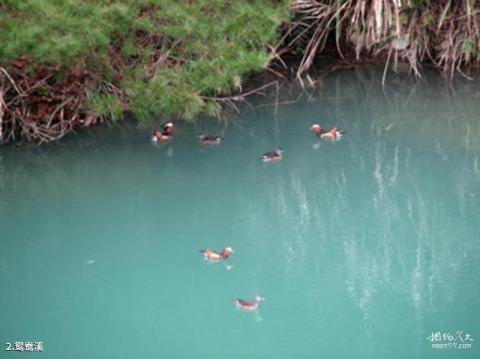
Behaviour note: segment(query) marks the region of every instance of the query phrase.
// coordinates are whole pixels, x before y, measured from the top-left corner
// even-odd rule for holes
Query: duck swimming
[[[166,134],[163,132],[159,130],[156,130],[152,136],[151,139],[153,142],[169,142],[173,140],[173,136]]]
[[[162,123],[161,130],[156,130],[150,139],[154,142],[169,142],[173,140],[174,125],[173,122],[167,122],[163,124]]]
[[[245,310],[253,311],[258,309],[260,305],[260,302],[266,300],[261,296],[257,295],[251,300],[247,300],[238,298],[234,300],[234,304],[239,308]]]
[[[209,145],[220,144],[222,141],[223,143],[224,137],[222,136],[208,136],[204,134],[199,134],[198,138],[200,143],[204,145]]]
[[[338,128],[334,127],[329,130],[328,131],[324,129],[318,124],[312,124],[309,129],[314,132],[315,132],[317,136],[323,139],[332,140],[336,140],[340,138],[344,133],[345,135],[345,131],[337,129]]]
[[[266,153],[259,157],[262,161],[267,162],[279,161],[283,159],[282,158],[283,149],[279,147],[274,150],[274,151]]]
[[[222,260],[226,260],[230,255],[231,253],[235,253],[231,247],[225,247],[221,252],[217,252],[213,250],[208,248],[200,251],[204,256],[205,259],[209,261],[214,262]]]

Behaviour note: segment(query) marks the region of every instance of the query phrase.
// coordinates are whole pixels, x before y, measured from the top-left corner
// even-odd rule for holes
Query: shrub
[[[155,115],[172,116],[193,120],[201,111],[217,115],[220,107],[211,97],[241,86],[242,79],[251,72],[260,70],[269,63],[268,46],[277,42],[279,24],[288,18],[288,1],[261,0],[251,1],[199,0],[194,1],[148,0],[112,0],[108,1],[88,0],[80,2],[75,0],[4,0],[0,6],[0,64],[4,70],[0,75],[3,90],[0,94],[8,105],[3,120],[6,137],[13,138],[17,135],[44,141],[57,138],[75,127],[95,123],[92,118],[106,117],[109,112],[116,115],[123,110],[131,110],[143,124],[148,124]],[[48,117],[45,109],[49,105]]]

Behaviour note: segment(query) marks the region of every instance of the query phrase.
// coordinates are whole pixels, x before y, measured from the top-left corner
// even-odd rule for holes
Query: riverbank
[[[330,0],[260,1],[231,4],[225,1],[198,1],[192,4],[161,0],[137,2],[129,0],[113,1],[106,6],[90,1],[79,4],[73,0],[53,4],[47,1],[24,1],[10,0],[0,6],[1,43],[7,45],[0,48],[0,142],[28,141],[44,143],[56,140],[77,129],[120,119],[127,113],[132,113],[143,127],[154,126],[155,121],[172,118],[193,121],[200,115],[225,118],[237,102],[268,87],[278,87],[278,80],[293,76],[302,86],[316,86],[309,73],[319,56],[327,54],[333,59],[329,67],[321,68],[324,73],[368,62],[382,63],[385,67],[383,84],[389,69],[396,71],[401,63],[414,76],[421,77],[423,65],[435,66],[451,79],[456,73],[468,77],[467,72],[478,65],[478,53],[480,13],[477,4],[444,0],[432,4],[428,1],[336,1]],[[263,73],[273,74],[278,78],[261,83],[255,77]]]

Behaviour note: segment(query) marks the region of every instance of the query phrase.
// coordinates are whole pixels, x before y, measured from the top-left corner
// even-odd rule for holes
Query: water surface
[[[172,145],[154,145],[147,140],[148,131],[126,124],[80,133],[48,147],[1,147],[0,152],[0,337],[3,347],[0,357],[13,355],[4,351],[7,342],[43,341],[45,358],[479,358],[480,329],[480,270],[478,266],[480,225],[480,83],[457,81],[450,87],[433,75],[418,83],[391,77],[385,90],[380,87],[381,72],[346,71],[327,78],[322,91],[282,93],[283,100],[299,100],[276,107],[253,101],[254,110],[245,105],[228,126],[214,121],[179,125]],[[434,349],[428,337],[435,332],[455,334],[458,330],[474,338],[471,349]],[[314,122],[346,129],[347,135],[338,143],[320,142],[306,129]],[[230,270],[223,264],[207,265],[198,250],[207,247],[218,249],[231,245],[236,250],[229,260]],[[262,294],[266,299],[258,313],[238,312],[230,300]],[[202,147],[194,138],[199,131],[226,135],[222,146]],[[284,160],[277,164],[262,164],[256,157],[278,145],[285,149]]]

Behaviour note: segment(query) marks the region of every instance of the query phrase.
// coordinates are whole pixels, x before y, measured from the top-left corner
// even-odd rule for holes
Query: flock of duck
[[[308,128],[312,131],[321,139],[332,141],[336,141],[341,138],[341,136],[346,132],[335,127],[328,130],[324,129],[318,124],[313,124]],[[151,138],[152,142],[171,142],[173,139],[173,135],[175,126],[173,122],[167,122],[162,124],[160,128],[155,131]],[[274,162],[282,160],[283,151],[282,147],[278,147],[270,152],[265,153],[258,158],[265,162]],[[199,143],[205,145],[216,145],[222,143],[225,137],[221,136],[210,136],[202,133],[198,135]]]
[[[328,130],[324,129],[318,124],[313,124],[308,128],[315,133],[318,138],[334,142],[341,138],[346,132],[335,127]],[[175,128],[174,122],[166,122],[158,129],[154,133],[150,139],[154,142],[172,142]],[[230,247],[226,247],[220,252],[207,248],[200,251],[203,255],[206,261],[213,263],[227,260],[230,255],[235,251]],[[262,296],[257,295],[252,299],[246,299],[236,298],[233,302],[237,308],[249,311],[255,311],[260,307],[260,303],[265,300]],[[265,162],[277,162],[282,160],[283,149],[278,147],[272,151],[265,153],[258,158]],[[203,145],[216,145],[222,143],[225,137],[221,136],[211,136],[202,133],[198,135],[199,143]]]

